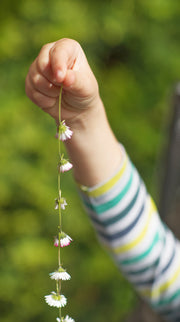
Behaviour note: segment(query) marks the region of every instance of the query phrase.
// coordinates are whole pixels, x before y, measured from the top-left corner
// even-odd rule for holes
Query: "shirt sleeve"
[[[100,184],[90,188],[82,186],[79,187],[80,194],[87,213],[88,213],[94,226],[100,240],[112,255],[116,263],[128,280],[132,283],[143,298],[150,304],[152,308],[169,321],[180,321],[180,244],[168,227],[161,221],[155,205],[151,197],[148,193],[145,185],[136,169],[129,158],[123,147],[120,145],[123,156],[118,171],[110,178],[106,181]]]

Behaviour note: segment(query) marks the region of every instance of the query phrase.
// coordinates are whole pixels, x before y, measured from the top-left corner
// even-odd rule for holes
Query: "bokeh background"
[[[53,239],[56,234],[57,220],[54,208],[54,200],[57,195],[57,142],[54,138],[56,129],[54,121],[26,98],[24,87],[25,77],[31,63],[35,58],[43,44],[65,37],[73,38],[79,41],[85,51],[89,61],[99,82],[100,90],[110,121],[118,139],[125,145],[156,201],[158,202],[158,174],[161,167],[160,156],[165,140],[173,88],[180,76],[180,0],[101,0],[97,1],[85,0],[3,0],[1,3],[0,18],[0,178],[0,322],[34,322],[55,321],[58,311],[47,306],[44,301],[44,296],[54,290],[54,284],[47,275],[56,268],[57,252],[53,245]],[[102,322],[107,321],[116,322],[125,321],[136,305],[137,297],[130,285],[126,282],[99,243],[80,202],[75,184],[71,172],[63,176],[64,192],[70,205],[65,212],[63,223],[65,230],[75,241],[63,251],[64,265],[72,276],[71,281],[63,283],[63,290],[68,299],[68,305],[62,311],[68,314],[80,322]]]

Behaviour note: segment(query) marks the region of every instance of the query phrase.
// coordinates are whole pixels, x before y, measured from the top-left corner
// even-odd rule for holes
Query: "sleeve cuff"
[[[78,184],[78,186],[81,192],[85,193],[88,197],[91,197],[95,198],[100,196],[106,193],[119,181],[126,169],[128,161],[128,156],[123,146],[123,145],[120,144],[120,148],[122,153],[122,158],[120,164],[118,168],[109,178],[98,184],[94,186],[90,187],[85,186],[80,184]]]

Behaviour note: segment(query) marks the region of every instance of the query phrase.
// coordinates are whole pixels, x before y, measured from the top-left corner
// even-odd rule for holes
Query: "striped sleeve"
[[[110,252],[118,266],[126,277],[134,286],[144,299],[149,302],[153,309],[166,318],[167,321],[180,321],[180,244],[173,234],[160,219],[156,207],[143,182],[139,174],[121,145],[123,156],[118,171],[108,180],[101,184],[91,188],[81,186],[79,190],[86,210],[90,217],[100,240]]]

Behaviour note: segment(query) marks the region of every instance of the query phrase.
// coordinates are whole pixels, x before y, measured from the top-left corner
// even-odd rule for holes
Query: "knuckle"
[[[47,67],[47,60],[43,57],[40,55],[39,55],[36,60],[36,64],[37,68],[40,72],[40,73],[44,73]]]
[[[59,51],[61,50],[62,52],[62,48],[59,48],[61,47],[57,44],[51,48],[50,52],[51,56],[54,56],[59,55]]]
[[[56,99],[45,96],[38,92],[39,91],[34,91],[32,94],[32,99],[35,104],[42,108],[49,108],[53,107],[56,101]]]
[[[39,88],[41,84],[41,78],[40,74],[36,73],[37,74],[32,75],[31,80],[35,88]]]
[[[40,81],[42,77],[35,67],[34,64],[32,64],[29,71],[29,80],[33,87],[38,88],[40,87]]]

